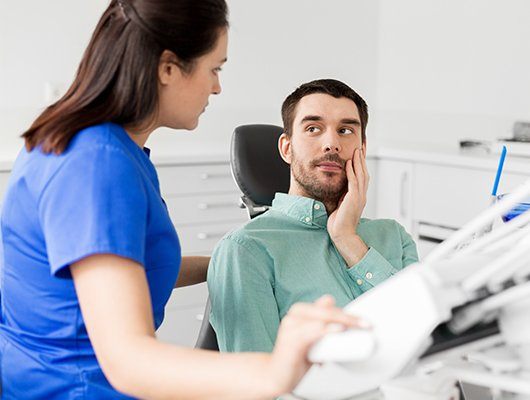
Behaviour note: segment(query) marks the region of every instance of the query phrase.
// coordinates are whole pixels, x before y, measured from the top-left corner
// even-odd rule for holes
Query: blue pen
[[[503,146],[503,147],[499,161],[499,162],[495,179],[492,191],[492,196],[494,197],[497,195],[497,191],[505,159],[507,151],[506,146]]]

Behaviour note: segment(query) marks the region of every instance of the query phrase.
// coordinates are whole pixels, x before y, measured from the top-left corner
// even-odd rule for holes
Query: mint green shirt
[[[408,265],[418,261],[416,246],[413,240],[400,224],[393,220],[383,219],[375,220],[361,219],[356,231],[370,249],[356,265],[348,266],[330,239],[327,229],[327,213],[323,203],[308,198],[277,193],[270,210],[250,221],[240,228],[226,235],[217,246],[212,256],[207,278],[212,308],[210,321],[215,331],[221,351],[272,351],[280,321],[295,302],[312,302],[324,294],[332,294],[338,306],[342,307]]]

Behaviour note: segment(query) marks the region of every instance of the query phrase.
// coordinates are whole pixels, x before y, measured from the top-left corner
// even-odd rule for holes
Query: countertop
[[[497,169],[500,153],[491,153],[482,148],[462,150],[457,147],[420,145],[406,147],[402,145],[394,146],[379,146],[373,153],[374,158],[379,159],[388,159],[393,160],[427,164],[440,165],[452,167],[465,167],[469,168],[495,171]],[[508,153],[506,157],[503,171],[515,173],[530,173],[530,157],[512,156]]]
[[[172,165],[188,165],[209,163],[212,164],[229,162],[229,153],[213,149],[207,149],[209,150],[195,151],[178,152],[171,154],[166,152],[157,154],[156,150],[151,152],[151,158],[154,164],[159,166]],[[2,154],[0,151],[0,171],[10,171],[15,161],[16,155],[12,154]]]
[[[457,147],[421,144],[407,145],[400,143],[381,146],[372,149],[368,147],[367,158],[376,160],[382,159],[460,167],[490,170],[496,170],[498,164],[499,154],[492,154],[483,149],[467,150],[461,150]],[[189,165],[207,163],[225,163],[229,161],[228,151],[217,148],[198,149],[170,152],[166,150],[158,151],[156,148],[152,150],[151,157],[155,165]],[[530,157],[511,156],[508,152],[503,171],[517,173],[530,173]],[[15,152],[8,153],[0,151],[0,171],[9,171],[12,167],[16,156]]]

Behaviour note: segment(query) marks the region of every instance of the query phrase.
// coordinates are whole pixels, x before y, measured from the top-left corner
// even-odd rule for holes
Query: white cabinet
[[[170,215],[179,235],[183,255],[210,255],[217,242],[230,230],[245,222],[248,218],[244,209],[239,208],[240,193],[232,178],[228,162],[201,163],[182,165],[157,165],[162,195],[167,205]],[[175,289],[166,307],[164,322],[157,332],[157,337],[164,341],[180,345],[191,346],[195,344],[203,316],[207,295],[207,287],[204,283],[188,287]]]
[[[421,222],[426,222],[450,228],[458,228],[462,226],[480,212],[488,207],[490,203],[491,184],[492,180],[490,171],[449,166],[422,164],[416,170],[414,191],[415,205],[414,219]]]
[[[414,213],[414,219],[420,222],[427,222],[451,228],[459,228],[491,205],[491,192],[495,171],[451,166],[422,164],[415,172],[414,199],[416,206]],[[507,172],[503,173],[499,193],[511,191],[528,179],[526,175]]]
[[[377,218],[385,218],[394,219],[404,226],[408,232],[412,232],[412,214],[414,205],[412,196],[413,178],[413,164],[409,162],[400,161],[385,159],[380,159],[377,166],[376,199],[376,211]]]
[[[417,242],[420,258],[422,258],[439,243],[446,239],[455,231],[463,226],[491,204],[491,191],[495,175],[496,160],[483,158],[473,158],[469,156],[451,156],[452,162],[441,162],[441,155],[418,154],[416,158],[412,152],[409,157],[393,158],[387,155],[379,158],[377,170],[376,218],[393,218],[402,224]],[[526,164],[513,165],[516,172],[504,169],[500,183],[498,193],[507,193],[512,191],[530,177],[530,159],[526,170]]]
[[[376,158],[369,156],[366,160],[368,170],[370,178],[367,194],[367,202],[364,210],[363,211],[363,217],[372,219],[376,218],[376,207],[377,187],[378,167],[378,163]]]

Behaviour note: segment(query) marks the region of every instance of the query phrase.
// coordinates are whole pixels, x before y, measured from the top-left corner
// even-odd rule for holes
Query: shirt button
[[[359,285],[362,285],[363,284],[363,280],[361,279],[357,279],[356,283]]]
[[[321,204],[315,204],[314,207],[315,210],[319,210],[321,208],[320,205]]]
[[[372,279],[373,278],[373,274],[371,272],[367,272],[366,274],[366,278],[368,279]]]
[[[305,220],[306,224],[307,223],[311,222],[311,218],[310,217],[306,217]]]

